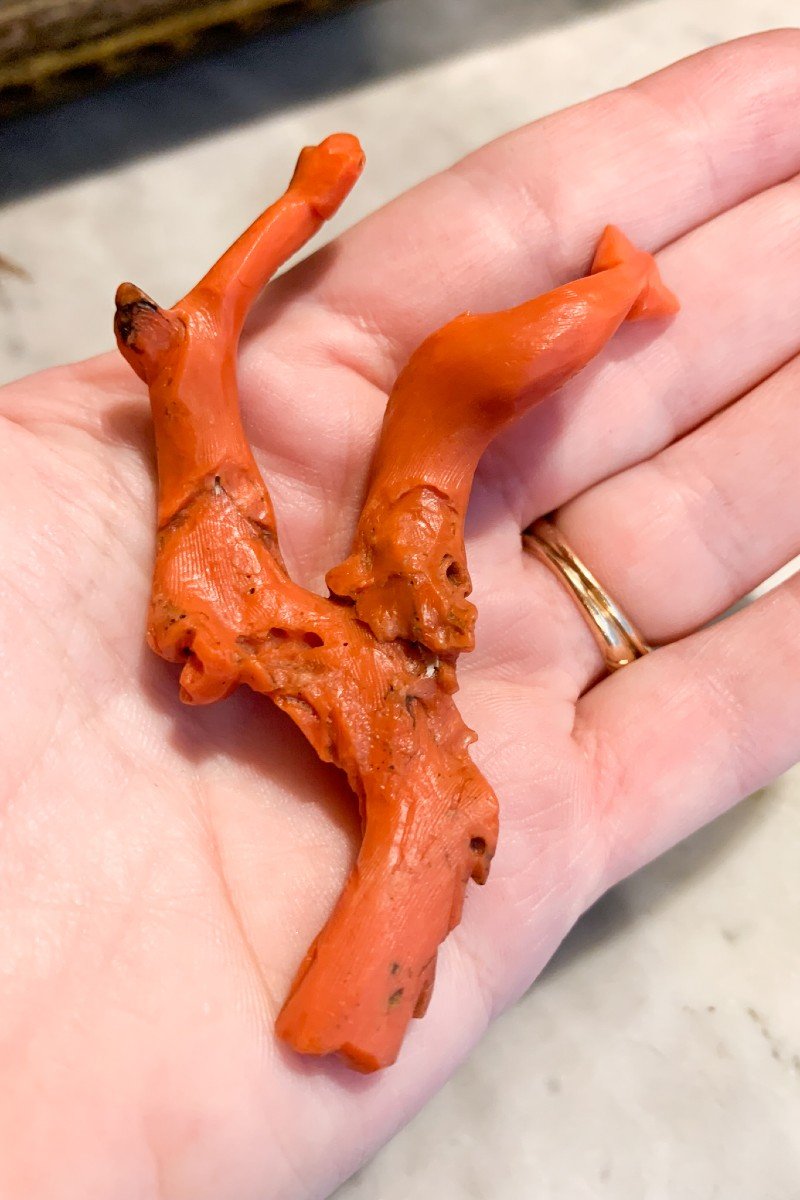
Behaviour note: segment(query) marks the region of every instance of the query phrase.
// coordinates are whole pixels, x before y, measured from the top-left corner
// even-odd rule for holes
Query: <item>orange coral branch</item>
[[[477,459],[494,432],[583,365],[624,319],[671,311],[673,304],[651,261],[610,230],[602,241],[593,276],[505,314],[460,318],[428,340],[412,358],[393,392],[352,557],[328,577],[342,599],[318,597],[290,580],[281,559],[271,501],[242,430],[236,393],[235,352],[246,309],[270,274],[336,209],[361,169],[362,153],[354,137],[337,135],[302,153],[288,191],[238,240],[182,302],[165,311],[129,283],[118,289],[115,329],[122,353],[149,386],[159,469],[159,532],[147,637],[156,653],[181,665],[181,698],[207,704],[243,683],[268,695],[300,727],[320,757],[343,768],[361,804],[364,834],[358,862],[331,917],[306,956],[277,1023],[277,1033],[298,1050],[314,1054],[340,1053],[353,1067],[369,1071],[394,1061],[410,1018],[423,1013],[432,990],[437,948],[459,919],[466,883],[486,880],[497,837],[497,799],[467,753],[474,736],[462,721],[453,701],[455,655],[471,645],[473,616],[463,544],[463,516]]]
[[[261,524],[275,530],[271,504],[241,427],[236,380],[236,347],[247,310],[273,272],[305,243],[336,210],[363,168],[363,153],[357,139],[341,133],[303,151],[287,191],[227,251],[198,284],[171,310],[162,310],[138,288],[126,282],[117,290],[115,330],[121,351],[134,370],[149,384],[157,442],[160,526],[181,510],[193,493],[215,474]]]
[[[601,239],[590,275],[502,313],[461,315],[423,342],[401,373],[390,396],[368,490],[349,559],[326,575],[332,593],[355,601],[358,614],[381,640],[404,638],[418,641],[441,655],[473,649],[476,609],[467,599],[471,589],[463,538],[464,519],[475,470],[483,451],[497,433],[583,368],[599,351],[623,321],[667,315],[678,310],[674,296],[661,283],[651,256],[635,249],[619,231],[609,226]]]

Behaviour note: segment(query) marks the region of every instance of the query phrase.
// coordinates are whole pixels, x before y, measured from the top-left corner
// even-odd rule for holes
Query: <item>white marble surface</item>
[[[407,186],[500,132],[732,36],[798,22],[798,0],[661,0],[621,6],[583,0],[387,0],[311,29],[179,71],[158,85],[137,86],[0,131],[0,254],[27,270],[30,281],[0,275],[0,380],[105,348],[110,342],[110,301],[117,281],[130,277],[167,302],[186,289],[214,246],[223,247],[283,179],[297,146],[338,127],[358,130],[367,145],[370,168],[331,234]],[[494,1028],[464,1068],[414,1122],[336,1194],[339,1200],[583,1200],[800,1200],[800,874],[800,771],[796,770],[611,893],[580,923],[540,982]]]

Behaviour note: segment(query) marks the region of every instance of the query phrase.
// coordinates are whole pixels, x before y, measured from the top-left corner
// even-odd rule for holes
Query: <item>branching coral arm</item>
[[[301,153],[287,191],[248,228],[192,290],[182,304],[215,310],[220,317],[230,320],[234,329],[239,330],[252,303],[277,269],[304,245],[337,210],[361,173],[364,157],[359,141],[350,134],[333,134],[316,146],[306,147]]]
[[[474,647],[475,608],[467,599],[471,586],[464,553],[463,524],[474,472],[481,455],[495,434],[579,371],[597,354],[623,321],[665,316],[676,311],[678,303],[659,278],[653,258],[635,249],[619,230],[609,226],[601,237],[590,275],[505,312],[482,315],[465,314],[432,335],[415,351],[392,391],[351,556],[326,576],[332,593],[355,600],[358,614],[380,639],[409,638],[445,656]]]
[[[115,327],[119,347],[130,365],[150,386],[159,469],[159,523],[162,527],[182,510],[193,494],[208,487],[223,485],[247,513],[275,534],[274,517],[268,493],[255,465],[241,425],[236,384],[236,347],[246,312],[273,272],[318,230],[324,219],[334,214],[363,167],[363,153],[357,139],[347,134],[334,134],[317,146],[304,148],[287,191],[241,235],[197,285],[173,309],[163,309],[132,283],[123,284],[118,288]]]

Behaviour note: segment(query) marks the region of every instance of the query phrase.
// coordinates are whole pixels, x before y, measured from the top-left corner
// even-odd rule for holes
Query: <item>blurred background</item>
[[[342,128],[358,133],[368,153],[366,175],[317,245],[409,186],[498,134],[729,38],[798,21],[797,0],[364,0],[352,3],[296,0],[5,0],[0,10],[0,381],[109,348],[113,294],[118,281],[131,278],[167,305],[186,291],[217,253],[283,188],[299,146]],[[795,771],[609,894],[577,927],[543,977],[517,1006],[500,1020],[460,1073],[409,1127],[336,1194],[339,1200],[577,1200],[606,1196],[624,1200],[798,1200],[800,1190],[800,1012],[796,1006],[800,773]]]

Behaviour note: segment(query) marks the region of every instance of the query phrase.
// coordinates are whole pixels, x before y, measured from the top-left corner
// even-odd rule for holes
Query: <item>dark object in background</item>
[[[192,0],[46,0],[15,0],[0,4],[0,119],[80,96],[124,76],[144,74],[165,69],[179,58],[221,49],[255,33],[282,28],[309,17],[351,6],[359,0]]]

